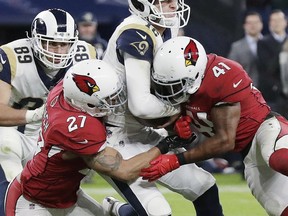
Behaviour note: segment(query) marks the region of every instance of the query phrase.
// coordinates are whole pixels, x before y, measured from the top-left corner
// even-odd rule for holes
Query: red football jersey
[[[46,111],[43,118],[41,131],[38,142],[39,150],[27,164],[24,169],[21,176],[21,182],[23,190],[23,195],[28,199],[37,202],[47,207],[56,208],[66,208],[75,204],[77,197],[76,193],[79,188],[80,182],[85,175],[80,172],[88,168],[84,161],[78,155],[91,155],[97,153],[106,141],[106,131],[101,119],[93,117],[88,114],[78,111],[72,107],[64,100],[62,86],[62,81],[49,93],[46,105]],[[71,159],[63,159],[63,153],[70,152],[76,156]]]
[[[192,117],[192,120],[197,129],[206,136],[210,137],[214,135],[214,130],[210,115],[210,111],[215,105],[227,102],[240,102],[241,106],[241,115],[237,130],[236,139],[235,151],[241,151],[251,142],[258,128],[270,111],[270,107],[266,103],[260,92],[252,85],[252,81],[251,79],[244,70],[241,65],[236,62],[223,57],[218,56],[214,54],[208,54],[208,60],[207,67],[205,72],[205,76],[200,87],[197,92],[191,95],[186,106],[187,114]]]

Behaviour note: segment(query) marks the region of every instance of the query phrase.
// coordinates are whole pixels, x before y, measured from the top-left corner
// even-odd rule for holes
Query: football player
[[[3,200],[6,188],[9,182],[23,169],[23,165],[32,157],[36,146],[43,110],[43,105],[49,91],[64,75],[67,69],[73,64],[82,60],[92,58],[96,58],[96,53],[93,47],[84,41],[78,41],[78,34],[76,29],[74,20],[69,13],[60,9],[50,9],[40,12],[34,19],[31,26],[31,37],[26,38],[13,41],[0,47],[0,149],[0,216],[3,211]]]
[[[163,137],[154,130],[141,124],[135,117],[149,120],[155,118],[169,117],[168,122],[163,124],[162,127],[167,126],[169,123],[178,118],[180,110],[164,103],[150,93],[150,76],[152,63],[154,54],[161,44],[172,37],[177,36],[178,29],[185,26],[189,20],[190,12],[190,7],[184,3],[184,0],[128,0],[129,5],[129,9],[132,14],[128,17],[118,26],[110,39],[103,60],[111,64],[121,76],[125,83],[127,88],[128,100],[128,109],[125,115],[116,116],[114,115],[108,117],[108,142],[123,155],[123,159],[127,159],[137,154],[148,150],[157,144]],[[219,202],[218,191],[214,177],[209,173],[198,167],[194,164],[190,164],[160,179],[159,182],[168,188],[182,195],[187,199],[194,203],[198,216],[222,215],[222,208]],[[103,176],[122,196],[126,200],[132,205],[139,215],[167,216],[172,214],[170,206],[162,194],[157,188],[155,183],[144,181],[140,178],[128,185],[111,178]],[[105,199],[102,203],[107,203]],[[117,215],[117,211],[112,213]]]
[[[113,114],[117,115],[125,111],[124,106],[127,100],[126,91],[120,78],[112,67],[105,62],[100,60],[91,59],[82,61],[74,65],[67,71],[63,81],[59,82],[48,95],[36,152],[32,160],[28,161],[20,175],[13,179],[7,190],[5,206],[5,212],[7,216],[17,215],[22,216],[33,215],[37,216],[56,215],[82,216],[95,215],[107,215],[101,205],[85,194],[79,187],[81,180],[90,169],[97,171],[123,181],[131,181],[139,177],[140,169],[149,165],[149,161],[161,154],[159,149],[165,149],[167,145],[155,147],[128,160],[123,160],[121,154],[106,144],[106,131],[102,117]]]
[[[156,95],[161,99],[171,105],[175,105],[185,103],[186,111],[186,116],[179,119],[176,123],[180,137],[184,137],[191,133],[188,120],[207,138],[191,149],[183,153],[160,156],[151,162],[151,167],[141,170],[143,178],[152,181],[185,164],[193,163],[217,156],[230,151],[241,152],[244,159],[245,169],[245,178],[252,193],[269,215],[288,216],[288,210],[288,125],[288,121],[278,113],[273,112],[267,104],[259,90],[254,87],[251,79],[241,65],[236,62],[214,54],[207,55],[202,45],[193,38],[185,37],[179,37],[166,42],[158,51],[153,62],[154,68],[152,79],[155,84]]]

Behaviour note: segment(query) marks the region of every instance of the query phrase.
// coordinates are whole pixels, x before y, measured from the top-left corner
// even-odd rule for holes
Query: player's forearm
[[[180,112],[179,110],[171,106],[166,105],[155,96],[156,95],[151,94],[150,87],[151,89],[151,65],[149,61],[137,59],[127,54],[124,55],[125,60],[126,82],[127,86],[128,98],[129,103],[128,104],[129,109],[133,115],[140,118],[149,119],[170,116],[172,116]]]
[[[128,174],[129,172],[128,178],[131,180],[135,179],[139,177],[140,170],[145,167],[147,167],[149,166],[149,162],[157,157],[161,154],[160,150],[158,148],[154,147],[155,148],[151,148],[149,151],[141,153],[127,160],[128,164],[129,167],[127,168],[129,169]]]
[[[0,104],[0,126],[15,126],[22,125],[26,124],[25,113],[26,115],[26,110],[22,110],[14,109],[6,105]]]
[[[215,137],[208,138],[206,139],[195,147],[183,153],[184,158],[186,163],[194,163],[212,158],[217,157],[232,150],[234,145],[233,146],[234,141],[231,140],[226,137],[219,137],[213,136]]]
[[[215,133],[215,135],[211,137],[206,139],[202,142],[197,145],[186,153],[184,155],[185,160],[189,163],[193,163],[215,157],[223,154],[234,149],[235,145],[235,138],[241,110],[240,103],[220,103],[211,110],[211,118],[213,122]]]
[[[180,113],[180,109],[167,105],[158,100],[154,95],[146,94],[148,95],[143,95],[142,100],[138,98],[138,103],[137,101],[134,105],[130,103],[128,103],[129,109],[134,116],[145,119],[153,119],[157,118],[173,116],[179,113]],[[128,101],[130,101],[129,98]]]
[[[121,180],[128,181],[129,181],[137,179],[139,176],[140,170],[145,167],[147,167],[149,166],[149,162],[154,159],[161,154],[159,150],[159,149],[155,147],[146,152],[142,153],[141,153],[131,158],[123,163],[123,169],[119,168],[122,170],[125,170],[125,175],[122,176],[123,179]]]
[[[160,155],[159,149],[153,148],[148,151],[135,156],[127,160],[124,160],[121,154],[115,149],[110,147],[107,147],[100,152],[95,155],[82,156],[82,157],[88,166],[96,171],[109,176],[120,180],[125,182],[133,180],[139,177],[140,170],[145,167],[148,166],[150,161]]]

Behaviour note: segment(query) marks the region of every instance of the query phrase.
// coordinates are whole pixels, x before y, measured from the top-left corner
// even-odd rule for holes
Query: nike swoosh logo
[[[89,140],[85,139],[82,141],[76,143],[83,144],[87,144],[89,142],[87,141]]]
[[[135,32],[144,40],[148,39],[147,38],[147,35],[143,35],[137,31]]]
[[[2,65],[4,65],[6,62],[6,60],[4,61],[1,53],[0,56],[0,60]]]
[[[236,83],[233,83],[233,87],[236,88],[237,88],[242,81],[242,79]]]

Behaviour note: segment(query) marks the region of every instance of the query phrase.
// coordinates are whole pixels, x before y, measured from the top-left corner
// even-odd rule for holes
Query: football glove
[[[155,159],[150,162],[150,166],[146,168],[141,169],[140,176],[142,176],[143,181],[144,180],[148,180],[149,182],[154,181],[161,177],[167,173],[172,171],[176,169],[181,166],[180,165],[177,156],[174,154],[170,154],[166,155],[161,155],[159,156]]]
[[[182,116],[176,121],[174,126],[174,130],[179,137],[185,139],[189,139],[193,132],[191,130],[190,126],[191,120],[190,116]]]
[[[42,105],[42,106],[34,110],[27,110],[26,113],[26,117],[25,115],[26,121],[26,123],[39,122],[43,119],[42,118],[45,108],[45,104]]]
[[[164,143],[168,146],[169,150],[169,151],[174,149],[176,148],[180,148],[184,147],[185,148],[189,146],[197,137],[198,136],[194,133],[192,133],[192,135],[187,139],[183,139],[176,135],[172,135],[168,136],[161,141],[160,142]]]

